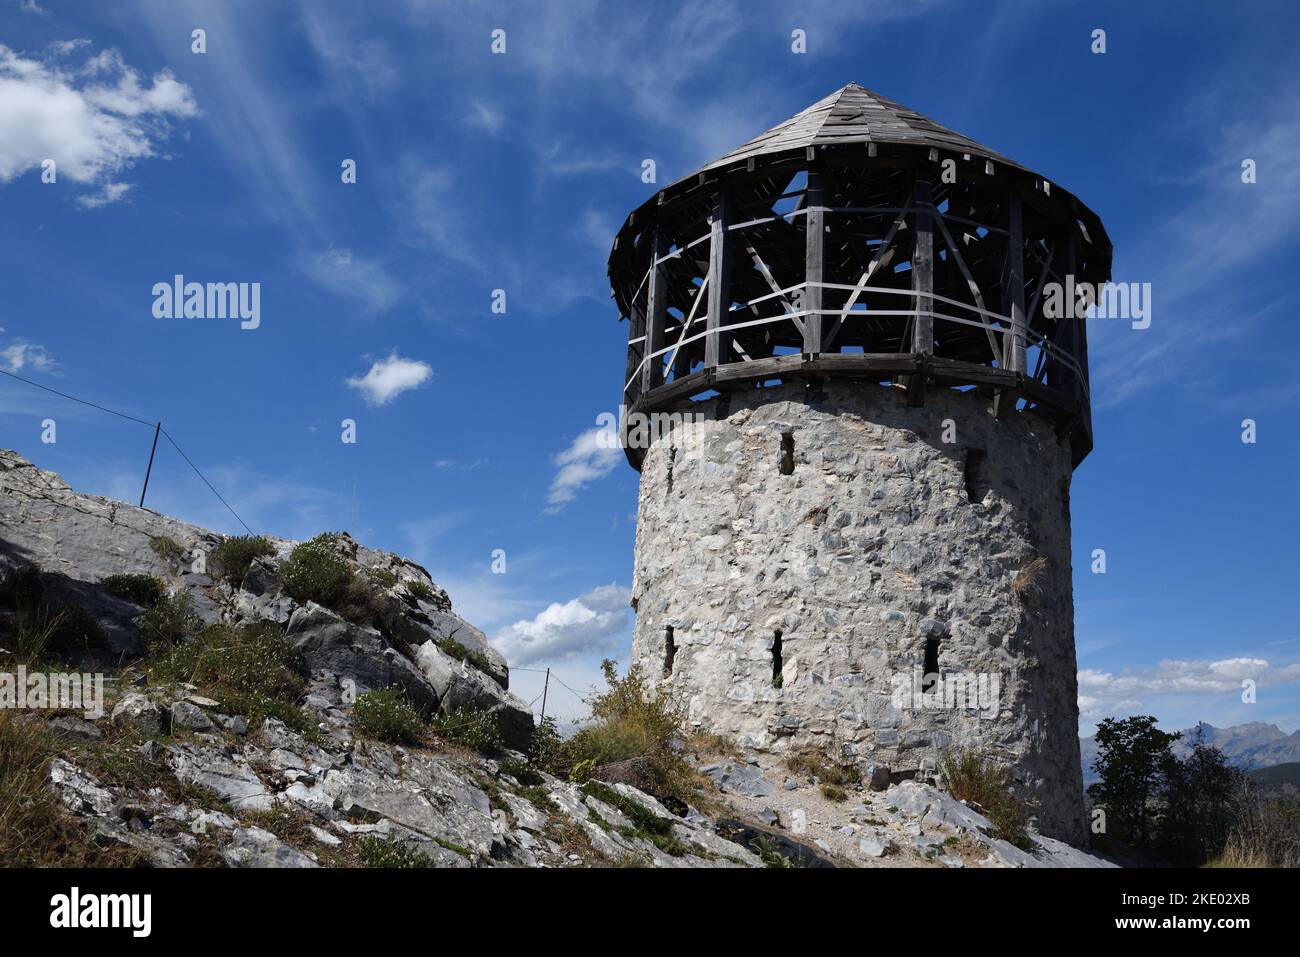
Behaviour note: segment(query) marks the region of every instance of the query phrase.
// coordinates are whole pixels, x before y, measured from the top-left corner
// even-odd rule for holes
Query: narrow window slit
[[[772,648],[772,683],[774,687],[781,687],[783,683],[783,661],[782,632],[778,629],[774,634],[774,638]]]
[[[939,677],[939,664],[938,660],[939,638],[927,638],[925,645],[922,684],[922,693],[929,693],[935,688]]]
[[[972,448],[966,451],[964,470],[964,481],[968,500],[973,503],[981,503],[990,488],[986,465],[986,451]]]
[[[794,442],[793,433],[786,432],[781,434],[780,457],[780,474],[785,475],[789,475],[793,473],[794,469]]]
[[[665,629],[665,647],[663,673],[664,677],[672,676],[677,648],[674,638],[674,628],[668,625]]]

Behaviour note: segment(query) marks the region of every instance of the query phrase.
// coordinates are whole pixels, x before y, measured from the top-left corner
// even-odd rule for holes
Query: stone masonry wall
[[[642,467],[633,590],[634,660],[686,703],[693,726],[732,737],[748,747],[779,753],[816,750],[858,763],[874,777],[930,776],[943,749],[977,749],[1010,767],[1014,787],[1034,808],[1041,832],[1070,841],[1084,837],[1079,756],[1069,526],[1070,451],[1049,423],[1027,414],[996,421],[973,395],[932,389],[923,408],[908,408],[900,391],[844,381],[812,391],[800,384],[721,396],[691,407],[707,417],[694,450],[663,439],[648,450]],[[927,639],[941,675],[997,676],[999,693],[990,708],[897,707],[895,676],[919,675],[926,663]],[[793,442],[793,473],[781,474],[783,433]],[[774,681],[774,650],[779,632],[781,666]],[[943,442],[946,419],[956,441]],[[674,649],[667,675],[669,628]]]

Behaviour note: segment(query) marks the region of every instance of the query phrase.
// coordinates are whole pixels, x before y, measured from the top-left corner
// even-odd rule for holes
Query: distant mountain
[[[1253,770],[1300,762],[1300,731],[1289,735],[1275,725],[1259,722],[1251,722],[1223,729],[1202,722],[1192,728],[1184,729],[1181,737],[1173,747],[1174,753],[1181,757],[1189,755],[1199,730],[1204,743],[1221,749],[1231,764],[1245,770]],[[1080,740],[1081,760],[1085,786],[1099,779],[1093,768],[1097,752],[1096,739],[1089,737]]]

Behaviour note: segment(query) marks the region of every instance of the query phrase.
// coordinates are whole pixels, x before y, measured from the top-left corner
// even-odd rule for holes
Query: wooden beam
[[[811,355],[820,354],[823,350],[823,317],[820,312],[824,297],[820,283],[824,282],[825,226],[823,209],[825,201],[824,176],[818,165],[814,163],[809,166],[806,191],[807,209],[805,217],[806,260],[805,265],[805,283],[803,302],[806,313],[803,334],[803,353]]]
[[[933,291],[933,223],[932,186],[929,181],[918,178],[914,186],[915,223],[912,265],[914,299],[916,315],[913,330],[912,352],[921,357],[922,371],[909,377],[907,389],[908,405],[917,406],[924,404],[925,373],[924,362],[933,352],[934,337],[931,295]]]
[[[706,323],[705,356],[705,369],[715,369],[730,352],[727,334],[723,329],[730,306],[730,239],[727,229],[729,218],[728,201],[724,190],[720,189],[715,193],[711,221],[711,233],[709,267],[708,310]]]
[[[651,246],[651,271],[647,281],[648,288],[645,324],[645,338],[643,354],[646,358],[642,366],[642,393],[654,388],[663,383],[664,360],[662,356],[650,358],[663,347],[666,305],[666,285],[663,265],[658,263],[663,254],[664,240],[660,229],[656,226],[652,235]]]
[[[1011,323],[1003,353],[1006,368],[1010,371],[1022,373],[1026,371],[1026,323],[1024,289],[1022,211],[1021,201],[1014,191],[1009,199],[1008,211],[1007,266],[1007,301],[1004,305],[1010,318]]]

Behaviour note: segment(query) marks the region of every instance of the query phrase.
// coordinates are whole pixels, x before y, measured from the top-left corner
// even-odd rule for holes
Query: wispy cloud
[[[574,500],[582,489],[613,471],[623,457],[616,435],[611,429],[598,427],[580,433],[567,448],[552,457],[552,464],[558,469],[547,493],[547,513],[555,513]]]
[[[52,356],[40,345],[18,339],[0,349],[0,367],[15,374],[24,370],[48,373],[56,371],[57,365]]]

